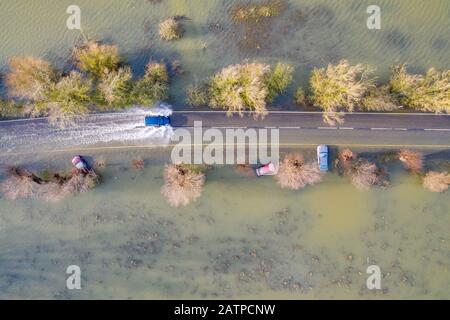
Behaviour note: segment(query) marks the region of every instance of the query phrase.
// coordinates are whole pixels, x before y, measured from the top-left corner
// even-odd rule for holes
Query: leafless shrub
[[[278,173],[275,177],[281,187],[296,190],[301,189],[309,185],[313,185],[321,181],[323,175],[315,162],[305,163],[304,159],[302,155],[297,153],[290,153],[285,156],[280,164]]]
[[[352,168],[350,175],[351,181],[354,186],[361,190],[368,190],[371,186],[378,185],[379,181],[377,173],[378,170],[376,165],[364,159],[361,159],[355,163]]]
[[[9,177],[1,183],[0,190],[4,195],[8,199],[14,200],[19,199],[34,198],[50,202],[56,202],[61,200],[67,196],[76,194],[87,191],[95,187],[98,182],[98,177],[93,170],[87,174],[74,172],[69,176],[63,176],[56,173],[51,175],[48,179],[43,180],[38,176],[26,170],[20,168],[10,167],[7,172]]]
[[[107,161],[105,157],[101,156],[100,157],[96,157],[94,160],[94,168],[99,169],[104,169],[106,167],[107,163]]]
[[[446,172],[439,172],[429,171],[425,176],[423,180],[423,187],[427,189],[432,192],[436,192],[437,193],[447,191],[450,185],[450,174]]]
[[[66,181],[62,187],[62,192],[65,196],[68,195],[75,195],[81,193],[86,192],[92,189],[97,185],[98,181],[98,175],[92,171],[87,174],[77,173],[72,174],[72,176]]]
[[[36,196],[37,198],[47,202],[57,202],[63,199],[65,195],[63,194],[61,184],[57,182],[53,181],[51,181],[38,185]]]
[[[401,150],[398,154],[398,159],[403,163],[404,167],[410,171],[410,172],[415,174],[420,172],[423,168],[423,155],[421,152],[417,152],[409,150]]]
[[[351,170],[353,164],[358,158],[358,154],[354,152],[349,149],[344,149],[343,151],[339,152],[338,157],[338,168],[340,169],[341,173],[346,173],[350,171],[348,170]]]
[[[36,196],[38,185],[33,179],[28,176],[22,176],[12,175],[2,182],[1,186],[1,190],[5,198],[12,200],[30,198]]]
[[[205,175],[201,172],[197,172],[182,165],[170,165],[166,165],[164,172],[165,185],[161,189],[161,193],[166,199],[170,205],[176,207],[189,205],[189,203],[198,199],[201,195],[205,181]]]
[[[138,171],[143,171],[145,167],[145,161],[141,158],[135,158],[137,159],[133,159],[131,163],[133,169],[134,169]]]

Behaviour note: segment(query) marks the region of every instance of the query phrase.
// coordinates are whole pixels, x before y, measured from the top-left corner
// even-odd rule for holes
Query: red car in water
[[[257,176],[275,175],[277,173],[278,169],[278,168],[275,164],[271,163],[269,163],[257,168],[256,171]]]
[[[78,171],[82,172],[83,173],[88,173],[90,170],[90,168],[88,164],[82,156],[78,155],[72,159],[72,163]]]

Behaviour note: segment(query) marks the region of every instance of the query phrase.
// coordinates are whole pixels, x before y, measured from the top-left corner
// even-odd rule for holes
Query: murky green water
[[[104,182],[92,192],[53,205],[33,200],[11,202],[0,198],[0,298],[285,298],[292,299],[315,298],[428,298],[448,299],[450,295],[450,239],[448,233],[450,205],[448,194],[431,194],[419,185],[417,178],[409,176],[395,164],[391,168],[393,175],[391,189],[359,192],[343,178],[329,173],[322,184],[300,191],[281,190],[271,177],[257,179],[240,175],[229,167],[213,169],[207,173],[207,183],[200,201],[185,208],[175,209],[168,206],[160,194],[163,164],[166,160],[167,152],[152,153],[134,151],[124,154],[112,153],[104,155],[108,165],[103,171]],[[82,289],[76,292],[65,289],[65,268],[73,263],[82,269]],[[372,264],[379,265],[383,274],[381,291],[371,291],[366,288],[366,268]],[[36,159],[32,162],[66,168],[70,155]],[[142,174],[129,169],[131,159],[143,154],[149,163]],[[305,154],[313,155],[312,149]]]
[[[183,102],[186,85],[203,79],[225,65],[239,62],[247,57],[272,62],[280,60],[288,61],[297,67],[296,76],[299,83],[305,83],[311,67],[347,58],[353,63],[362,62],[378,67],[378,75],[385,80],[390,68],[394,63],[407,62],[416,72],[432,66],[449,69],[450,2],[445,0],[380,0],[376,2],[382,9],[382,30],[376,31],[366,28],[367,8],[374,1],[364,0],[295,0],[285,1],[285,9],[279,16],[249,28],[232,22],[230,14],[234,5],[243,2],[239,0],[127,0],[78,0],[82,15],[82,28],[88,36],[118,44],[123,54],[139,74],[150,58],[158,59],[165,58],[169,61],[179,60],[185,72],[175,80],[172,90],[172,99],[178,106]],[[40,0],[34,1],[19,0],[0,2],[0,18],[2,25],[0,36],[0,71],[7,71],[7,59],[15,55],[32,54],[48,58],[62,66],[67,65],[71,49],[81,33],[66,28],[66,8],[74,2],[67,0]],[[169,43],[161,41],[158,36],[158,22],[171,15],[184,15],[190,19],[185,22],[186,32],[182,40]]]
[[[199,201],[184,209],[171,209],[161,197],[162,168],[167,156],[163,151],[159,156],[146,154],[145,159],[152,159],[143,174],[129,170],[130,154],[109,154],[102,185],[90,193],[55,204],[48,204],[33,200],[13,202],[0,198],[0,298],[328,298],[435,298],[446,299],[450,298],[449,193],[435,195],[424,190],[416,179],[393,167],[393,186],[387,190],[358,192],[344,179],[330,173],[321,185],[298,192],[279,189],[271,178],[257,179],[240,176],[231,168],[217,168],[209,172],[203,196]],[[225,65],[247,58],[271,62],[285,60],[296,65],[296,81],[305,84],[310,68],[344,58],[377,66],[380,78],[386,78],[391,64],[407,61],[418,72],[432,66],[449,69],[450,2],[443,0],[377,0],[382,10],[382,31],[369,31],[366,27],[366,8],[372,1],[348,0],[331,1],[317,0],[288,1],[286,10],[268,24],[246,32],[243,26],[233,24],[229,14],[236,0],[164,0],[160,1],[78,0],[84,32],[90,36],[117,44],[137,73],[150,58],[180,61],[185,72],[174,80],[171,95],[176,108],[182,107],[185,86],[208,76]],[[63,67],[68,66],[70,49],[81,34],[66,29],[66,9],[73,1],[60,0],[34,1],[17,0],[0,2],[0,71],[6,71],[8,58],[15,55],[32,54],[47,58]],[[168,43],[158,40],[157,25],[163,18],[177,14],[187,16],[185,37],[179,41]],[[75,263],[82,268],[82,290],[76,292],[65,290],[65,268]],[[368,291],[365,286],[367,265],[378,264],[383,272],[382,291]],[[12,161],[29,165],[51,160],[32,158]],[[50,159],[63,165],[71,160],[68,156]]]

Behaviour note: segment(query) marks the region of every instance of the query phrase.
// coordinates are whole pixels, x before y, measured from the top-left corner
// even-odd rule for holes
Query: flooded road
[[[163,165],[169,161],[169,149],[146,150],[130,148],[120,151],[83,153],[89,160],[107,163],[101,171],[102,183],[93,191],[55,203],[32,200],[9,201],[0,195],[0,299],[155,298],[275,298],[298,299],[321,298],[392,299],[450,299],[450,208],[449,193],[433,194],[422,188],[419,177],[408,175],[397,162],[390,164],[391,188],[359,192],[344,178],[330,172],[321,184],[299,191],[289,191],[279,188],[274,179],[243,176],[230,167],[217,167],[208,171],[204,192],[198,201],[184,208],[176,209],[169,207],[159,192],[163,183]],[[366,26],[368,0],[285,0],[279,15],[259,24],[240,24],[232,19],[233,7],[244,2],[239,0],[129,0],[78,0],[82,15],[82,27],[85,35],[117,45],[136,75],[142,74],[149,59],[178,61],[184,71],[173,79],[169,99],[176,109],[184,109],[186,87],[211,75],[224,66],[250,59],[273,63],[281,60],[295,65],[295,83],[306,85],[311,69],[346,57],[352,63],[367,63],[377,68],[376,74],[381,81],[388,79],[391,65],[406,62],[413,72],[422,72],[430,67],[449,69],[450,2],[446,0],[378,0],[382,16],[382,30],[368,30]],[[66,28],[68,0],[0,1],[0,73],[7,72],[8,59],[17,55],[34,55],[48,59],[64,70],[69,69],[71,49],[81,36],[80,32]],[[22,165],[31,170],[71,170],[72,153],[57,152],[50,154],[34,151],[59,145],[71,148],[88,141],[94,145],[107,144],[112,140],[137,141],[155,135],[149,128],[135,129],[142,124],[142,114],[131,114],[120,120],[121,115],[98,115],[102,127],[71,128],[73,135],[55,134],[54,140],[41,132],[43,122],[37,121],[35,131],[23,139],[17,131],[1,142],[9,149],[19,145],[22,151],[32,151],[27,156],[0,153],[0,167]],[[168,43],[158,39],[158,23],[167,17],[184,14],[186,32],[181,40]],[[81,267],[82,290],[66,290],[66,267],[74,264]],[[369,265],[378,265],[382,271],[381,290],[367,290],[366,271]],[[439,158],[442,170],[449,170],[448,150],[430,151],[426,163],[432,167]],[[325,143],[334,142],[344,145],[348,140],[340,130],[335,134],[323,131],[319,137]],[[288,93],[275,102],[273,108],[279,105],[292,106],[293,85]],[[134,171],[129,163],[136,158],[146,159],[144,172]],[[295,147],[310,159],[315,158],[315,150]],[[377,132],[378,137],[393,136],[388,132]],[[396,144],[404,142],[399,131]],[[423,132],[416,132],[419,143]],[[369,148],[354,151],[368,153]],[[0,182],[6,173],[0,170]]]

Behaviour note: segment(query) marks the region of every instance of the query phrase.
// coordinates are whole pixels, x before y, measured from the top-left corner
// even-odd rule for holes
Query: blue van
[[[146,116],[145,119],[145,126],[151,126],[158,127],[163,126],[170,125],[170,118],[166,116]]]

